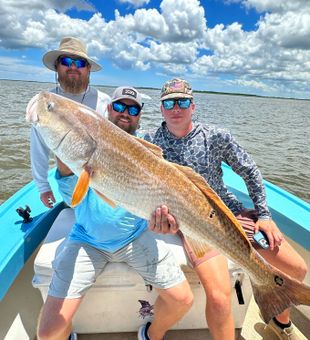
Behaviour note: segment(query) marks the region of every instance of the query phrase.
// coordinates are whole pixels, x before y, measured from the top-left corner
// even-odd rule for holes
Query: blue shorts
[[[85,243],[73,240],[67,240],[63,250],[58,254],[53,262],[53,267],[54,271],[49,289],[48,295],[60,298],[81,298],[94,283],[99,275],[103,272],[104,268],[108,262],[124,262],[137,271],[142,277],[146,284],[150,284],[156,288],[165,289],[175,286],[186,280],[185,277],[172,252],[168,245],[162,240],[156,238],[156,233],[146,230],[136,239],[124,247],[113,253],[107,252],[93,247]]]

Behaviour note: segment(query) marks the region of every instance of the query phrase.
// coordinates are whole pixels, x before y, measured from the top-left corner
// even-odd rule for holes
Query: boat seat
[[[152,305],[157,297],[156,290],[149,286],[146,286],[143,280],[134,270],[124,263],[108,263],[104,270],[91,289],[87,293],[73,321],[74,330],[79,333],[96,333],[136,331],[140,325],[150,319],[151,315],[145,313],[139,300]],[[62,249],[65,240],[74,222],[74,211],[70,208],[65,208],[59,214],[51,228],[34,261],[34,269],[33,286],[40,289],[43,300],[47,298],[48,287],[50,283],[52,274],[52,262],[58,252]],[[194,270],[187,266],[187,259],[178,235],[158,235],[159,238],[164,237],[166,241],[170,245],[190,284],[194,295],[195,301],[193,306],[183,319],[175,325],[173,329],[190,329],[207,328],[204,314],[205,304],[205,293]],[[236,267],[233,263],[229,261],[229,268],[231,279],[231,284],[233,288],[237,287],[237,293],[232,288],[232,302],[236,328],[241,328],[251,296],[251,289],[248,277],[241,269]]]

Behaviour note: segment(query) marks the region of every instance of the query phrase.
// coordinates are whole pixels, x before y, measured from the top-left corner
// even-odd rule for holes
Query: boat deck
[[[260,318],[258,308],[252,297],[242,329],[236,329],[236,340],[278,340],[278,338],[272,331],[265,327],[264,323]],[[211,340],[212,338],[208,329],[198,329],[196,330],[181,330],[169,331],[166,335],[165,339],[170,340]],[[78,340],[137,340],[137,332],[132,332],[130,333],[116,333],[94,334],[78,334]],[[300,339],[301,340],[305,340],[310,339],[310,320],[307,320],[295,307],[292,311],[292,320],[296,326],[296,330]]]

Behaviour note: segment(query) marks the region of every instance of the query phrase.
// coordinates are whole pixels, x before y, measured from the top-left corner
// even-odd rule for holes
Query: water
[[[240,143],[253,157],[260,168],[264,178],[305,200],[310,202],[310,112],[310,101],[278,99],[195,93],[196,111],[195,118],[202,122],[228,128]],[[41,90],[51,88],[52,84],[29,82],[0,80],[0,184],[0,203],[7,199],[15,192],[32,179],[30,170],[29,147],[29,138],[30,126],[25,121],[25,108],[30,98]],[[161,121],[161,114],[159,108],[159,90],[141,90],[152,99],[145,99],[144,115],[141,120],[141,128],[144,132],[149,129],[156,128]],[[113,88],[97,86],[101,90],[109,94],[113,93]]]

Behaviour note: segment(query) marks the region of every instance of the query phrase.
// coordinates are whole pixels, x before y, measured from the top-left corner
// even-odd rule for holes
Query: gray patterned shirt
[[[242,204],[227,188],[223,181],[221,163],[224,162],[230,166],[239,175],[244,179],[250,196],[258,213],[259,218],[266,219],[272,217],[267,206],[265,190],[261,173],[253,160],[241,146],[237,142],[228,130],[207,125],[195,124],[191,132],[184,137],[178,138],[169,132],[165,122],[164,121],[158,130],[148,133],[144,137],[144,139],[157,145],[163,149],[164,158],[172,162],[190,167],[205,178],[214,191],[218,194],[227,206],[236,214],[244,208]]]

